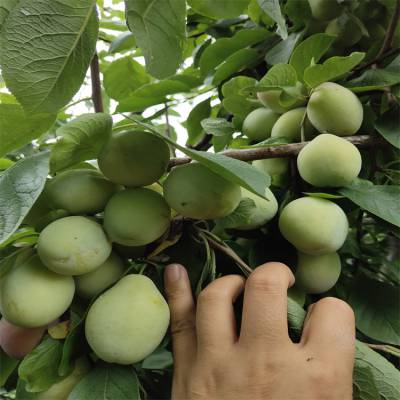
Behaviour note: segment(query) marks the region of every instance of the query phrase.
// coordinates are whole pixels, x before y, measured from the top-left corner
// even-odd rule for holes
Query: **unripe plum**
[[[49,270],[44,266],[39,258],[35,255],[22,264],[12,269],[6,276],[2,285],[1,295],[2,315],[10,322],[18,326],[30,328],[42,327],[53,321],[64,313],[71,304],[75,290],[75,285],[72,277],[57,274]]]
[[[20,359],[24,358],[29,353],[38,345],[46,329],[45,327],[29,328],[25,328],[17,326],[9,322],[4,317],[0,321],[0,346],[7,355],[13,358]]]
[[[275,123],[279,117],[279,114],[269,109],[265,108],[259,108],[249,113],[244,120],[242,129],[244,134],[250,139],[256,141],[261,141],[269,138],[271,135],[272,128]]]
[[[298,266],[295,275],[296,281],[296,285],[303,289],[306,293],[315,294],[326,292],[334,286],[339,278],[341,271],[341,264],[339,255],[335,252],[321,255],[310,255],[299,252],[298,255]]]
[[[106,206],[104,214],[104,226],[107,233],[113,242],[128,246],[140,246],[148,244],[159,238],[169,227],[171,215],[171,211],[168,205],[162,196],[158,193],[152,190],[144,188],[135,188],[122,191],[114,195]]]
[[[285,185],[287,180],[287,176],[289,171],[289,158],[273,158],[269,159],[256,160],[251,163],[255,168],[271,177],[271,184],[274,186],[281,187]]]
[[[99,171],[86,169],[74,169],[65,171],[57,175],[49,182],[47,190],[49,202],[56,209],[63,209],[72,214],[87,214],[96,213],[102,211],[111,196],[121,188],[118,185],[106,179]]]
[[[80,216],[69,216],[55,221],[50,224],[40,233],[37,250],[42,262],[52,271],[65,275],[78,275],[85,274],[97,268],[107,259],[111,252],[111,244],[100,225],[91,219]]]
[[[257,95],[258,98],[266,107],[279,114],[283,114],[291,109],[298,107],[304,104],[304,101],[299,100],[289,106],[285,106],[280,104],[280,98],[282,91],[280,90],[272,90],[264,92],[258,92]]]
[[[124,265],[122,261],[115,253],[111,253],[108,259],[101,265],[93,271],[86,274],[75,277],[76,292],[82,297],[87,298],[91,298],[96,296],[117,281],[122,275],[124,271]]]
[[[98,161],[99,168],[105,176],[113,182],[123,185],[133,187],[139,187],[149,185],[155,182],[166,172],[170,156],[170,152],[169,147],[164,140],[152,134],[140,131],[125,131],[113,135],[109,141],[104,147],[99,156]]]
[[[266,200],[257,195],[251,192],[244,188],[241,188],[242,192],[242,199],[248,199],[252,200],[255,204],[255,208],[253,208],[246,224],[244,225],[235,226],[236,229],[243,230],[250,230],[259,228],[264,225],[273,218],[276,214],[278,210],[278,204],[276,199],[274,195],[269,188],[266,188],[265,194]]]
[[[325,30],[326,34],[336,37],[334,43],[335,46],[340,48],[341,47],[345,48],[353,46],[360,41],[362,37],[362,33],[360,27],[353,21],[349,19],[343,22],[340,21],[340,19],[335,19],[330,21]]]
[[[241,191],[240,186],[229,181],[220,176],[201,164],[197,163],[192,163],[175,167],[170,173],[164,183],[164,190],[165,198],[170,206],[183,216],[196,219],[210,219],[223,218],[232,212],[238,205],[241,199]]]
[[[326,199],[311,197],[304,197],[295,200],[286,205],[281,213],[279,221],[279,227],[282,235],[300,251],[309,254],[316,255],[335,252],[342,246],[347,236],[348,230],[348,221],[346,215],[340,207],[334,203]]]
[[[127,275],[110,289],[101,295],[91,306],[87,315],[85,326],[85,332],[88,343],[97,356],[108,363],[131,364],[142,360],[154,351],[160,343],[168,328],[170,316],[168,305],[152,281],[144,275]]]
[[[337,17],[342,13],[342,9],[337,0],[308,0],[311,10],[313,17],[318,20],[324,21],[332,19]]]
[[[325,82],[314,89],[310,97],[307,107],[307,115],[311,123],[319,132],[323,133],[328,132],[340,136],[348,136],[356,133],[362,124],[363,116],[363,108],[361,103],[355,94],[348,89],[335,83],[329,82]]]
[[[307,182],[316,187],[336,187],[345,186],[351,183],[358,175],[361,169],[362,160],[361,155],[357,147],[345,139],[329,134],[321,134],[314,139],[303,148],[300,152],[297,159],[297,164],[300,175]]]

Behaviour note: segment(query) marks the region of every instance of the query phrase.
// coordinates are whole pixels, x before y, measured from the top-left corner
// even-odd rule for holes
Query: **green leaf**
[[[141,365],[143,369],[159,370],[168,369],[172,368],[173,364],[173,360],[171,352],[163,348],[158,348],[154,352],[144,359]]]
[[[186,126],[188,133],[188,139],[187,144],[191,145],[195,145],[201,138],[204,132],[201,122],[204,119],[210,116],[211,111],[210,100],[211,102],[211,97],[197,104],[190,112],[186,122]]]
[[[9,238],[19,226],[42,191],[49,171],[49,152],[43,152],[21,160],[0,175],[0,244]]]
[[[328,59],[322,64],[318,64],[308,67],[304,72],[304,81],[312,88],[314,88],[320,84],[324,82],[330,81],[334,81],[341,77],[350,71],[364,59],[365,53],[358,52],[354,52],[348,56],[344,57],[335,56]]]
[[[295,86],[298,78],[296,71],[291,65],[287,64],[277,64],[270,68],[268,71],[260,81],[259,86],[264,87],[280,87]]]
[[[253,199],[247,198],[243,198],[237,207],[232,213],[225,217],[217,220],[216,221],[218,228],[225,229],[233,228],[242,226],[246,226],[249,222],[252,215],[256,208],[256,205]]]
[[[272,34],[269,31],[263,28],[255,28],[251,29],[245,29],[238,31],[232,38],[220,38],[206,48],[201,56],[199,64],[202,75],[205,76],[210,73],[230,56],[239,50],[258,43],[264,40]]]
[[[109,53],[114,54],[123,52],[131,49],[135,47],[136,45],[136,41],[134,35],[130,32],[125,32],[121,34],[115,39],[114,39],[110,45],[109,49]]]
[[[239,95],[240,95],[243,88],[255,86],[256,82],[258,81],[254,78],[249,77],[245,76],[236,76],[231,79],[222,85],[222,93],[225,98],[230,96]]]
[[[352,80],[344,83],[344,86],[356,93],[375,90],[382,90],[386,87],[395,85],[400,82],[400,75],[396,69],[389,68],[387,69],[371,69],[366,71],[359,77]]]
[[[193,10],[202,15],[215,19],[221,19],[232,18],[237,17],[243,13],[249,2],[249,0],[234,0],[236,1],[228,0],[188,0],[188,4]]]
[[[112,121],[110,115],[103,113],[97,113],[93,114],[83,114],[59,128],[56,134],[61,137],[52,148],[50,163],[51,171],[53,172],[64,169],[85,160],[89,160],[97,157],[100,151],[111,135]]]
[[[400,127],[399,123],[400,119],[400,106],[396,106],[386,112],[380,117],[375,121],[375,127],[378,132],[391,144],[396,148],[400,149]]]
[[[149,73],[154,76],[161,79],[169,76],[175,73],[182,61],[183,53],[183,49],[186,39],[186,4],[185,0],[165,0],[161,2],[156,2],[152,0],[125,0],[127,23],[129,28],[133,33],[136,39],[137,44],[141,49],[145,58],[146,66]]]
[[[18,104],[2,104],[0,106],[0,157],[10,152],[18,149],[30,143],[32,140],[37,138],[51,127],[55,121],[56,117],[56,114],[43,113],[39,114],[25,113],[22,107]]]
[[[379,217],[388,222],[400,227],[400,204],[399,200],[400,192],[400,186],[354,184],[345,188],[341,188],[337,191],[343,195],[363,209]]]
[[[339,199],[344,198],[344,196],[327,193],[315,192],[302,192],[306,195],[312,197],[322,198],[329,199]]]
[[[15,7],[19,0],[1,0],[0,3],[0,31],[1,31],[3,23],[4,23],[10,11],[13,7]]]
[[[292,65],[296,71],[299,80],[303,82],[303,75],[306,68],[310,66],[312,62],[317,63],[330,47],[335,39],[335,38],[324,33],[318,33],[309,37],[299,44],[295,49],[292,54],[290,58],[290,65]]]
[[[244,118],[252,111],[263,106],[259,101],[249,99],[242,95],[234,95],[226,98],[222,102],[225,109],[236,116]]]
[[[216,136],[221,136],[232,135],[235,131],[234,127],[233,127],[232,123],[223,118],[208,118],[201,121],[201,125],[206,133]]]
[[[19,377],[25,381],[26,381],[26,390],[30,392],[38,392],[46,390],[55,383],[60,380],[60,378],[57,372],[62,352],[62,342],[51,338],[52,337],[47,337],[30,353],[22,361],[18,369]]]
[[[9,357],[0,347],[0,367],[1,365],[0,372],[0,387],[4,387],[5,384],[10,376],[16,368],[19,362],[19,360]],[[1,12],[1,8],[0,6],[0,10]]]
[[[128,56],[123,58],[118,59],[110,64],[104,73],[104,78],[103,82],[105,90],[110,97],[118,101],[125,99],[141,86],[150,82],[150,77],[146,72],[145,68],[139,63]]]
[[[398,306],[400,298],[397,288],[385,283],[370,279],[368,277],[361,275],[354,280],[348,291],[348,296],[346,299],[353,308],[355,312],[357,329],[367,336],[377,341],[396,345],[400,345],[400,320],[398,317]]]
[[[274,65],[282,63],[287,63],[295,47],[302,37],[304,32],[300,31],[301,32],[296,32],[292,33],[288,36],[286,40],[281,41],[266,52],[265,59],[266,62],[271,65]]]
[[[277,23],[277,32],[280,37],[284,40],[286,40],[288,36],[285,18],[282,14],[279,2],[279,0],[258,0],[258,3],[262,10],[269,16]]]
[[[115,364],[100,364],[85,376],[82,379],[74,388],[70,394],[67,400],[91,400],[95,399],[112,400],[140,400],[139,387],[139,381],[133,368],[128,366],[119,366]]]
[[[0,57],[2,72],[8,88],[16,97],[26,111],[37,113],[51,113],[57,111],[69,102],[82,84],[88,67],[94,53],[97,38],[98,26],[97,16],[95,10],[95,0],[71,0],[67,2],[60,0],[21,0],[11,11],[0,34]]]

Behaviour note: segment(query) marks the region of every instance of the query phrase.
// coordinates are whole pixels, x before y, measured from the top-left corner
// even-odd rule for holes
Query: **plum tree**
[[[47,269],[36,254],[25,262],[12,269],[7,274],[2,284],[1,291],[1,313],[8,321],[18,326],[30,328],[42,327],[53,321],[65,312],[71,303],[75,292],[75,285],[72,277],[57,274]]]
[[[301,129],[303,120],[306,114],[306,107],[301,107],[290,110],[281,115],[272,128],[271,137],[285,137],[289,139],[294,142],[301,141]],[[314,134],[315,130],[308,121],[307,118],[304,125],[305,136],[310,137]]]
[[[302,197],[291,202],[285,206],[281,213],[279,220],[279,227],[282,235],[300,251],[307,254],[318,255],[337,251],[343,244],[347,236],[348,230],[348,221],[346,215],[340,207],[331,201],[320,198],[310,197]]]
[[[85,357],[81,357],[75,361],[74,369],[72,371],[69,375],[60,381],[52,385],[48,390],[38,393],[36,399],[39,400],[67,400],[69,395],[75,387],[90,370],[90,364]]]
[[[335,47],[344,48],[351,47],[358,43],[362,37],[362,32],[359,26],[352,20],[347,18],[343,21],[340,17],[329,22],[325,30],[325,33],[336,37],[334,43]]]
[[[144,188],[132,188],[117,193],[111,198],[106,207],[104,213],[104,226],[107,233],[113,242],[127,246],[141,246],[149,244],[160,237],[169,227],[171,215],[171,211],[168,205],[162,196],[158,193],[152,190]]]
[[[361,103],[355,94],[348,89],[335,83],[329,82],[325,82],[314,89],[310,97],[307,107],[307,115],[311,123],[319,132],[323,133],[328,132],[340,136],[348,136],[356,133],[362,124],[363,116],[363,108]]]
[[[115,253],[111,253],[108,259],[101,265],[93,271],[86,274],[75,277],[76,292],[82,297],[86,298],[90,298],[94,297],[117,281],[122,276],[124,269],[124,264],[120,257],[118,257]]]
[[[244,120],[242,130],[245,135],[252,140],[257,141],[261,141],[266,139],[270,137],[273,126],[279,117],[279,114],[274,112],[270,109],[264,108],[259,108],[249,113]]]
[[[141,131],[125,131],[113,135],[107,144],[105,145],[98,158],[99,167],[103,174],[113,182],[123,185],[133,187],[139,187],[149,185],[155,182],[166,172],[170,156],[170,152],[169,147],[164,140],[152,134]]]
[[[92,214],[102,211],[110,198],[114,193],[120,189],[118,185],[106,179],[99,171],[86,169],[74,169],[65,171],[57,175],[49,182],[47,190],[48,200],[54,209],[63,209],[72,214]]]
[[[278,204],[276,199],[274,195],[269,188],[266,188],[265,194],[266,200],[257,195],[251,192],[244,188],[241,188],[242,194],[242,199],[248,199],[254,202],[254,208],[251,209],[251,213],[246,224],[242,225],[235,226],[236,229],[243,230],[250,230],[259,228],[264,225],[273,218],[276,214],[278,210]]]
[[[29,353],[38,345],[41,340],[46,329],[45,327],[29,328],[25,328],[17,326],[9,322],[3,317],[0,321],[0,346],[7,355],[13,358],[20,359],[24,358]]]
[[[289,164],[289,158],[273,158],[269,159],[256,160],[251,163],[255,168],[271,177],[271,184],[277,187],[281,187],[285,186],[288,180]]]
[[[337,17],[342,13],[342,8],[337,0],[308,0],[311,10],[312,15],[315,19],[323,21],[329,20]]]
[[[37,250],[42,262],[51,270],[58,273],[66,275],[79,275],[87,273],[97,268],[107,259],[111,252],[111,245],[101,226],[96,222],[91,219],[80,216],[69,216],[55,221],[48,225],[39,235]]]
[[[296,101],[294,104],[288,105],[282,105],[280,102],[280,97],[283,90],[271,90],[264,92],[258,92],[257,97],[262,103],[262,104],[276,113],[281,114],[285,113],[291,109],[298,107],[304,104],[304,102],[300,100]]]
[[[339,278],[341,271],[341,264],[339,255],[335,252],[321,255],[311,255],[298,252],[298,263],[295,275],[297,285],[307,293],[316,294],[326,292],[334,286]]]
[[[232,212],[239,204],[241,197],[241,191],[239,186],[223,178],[201,164],[197,163],[191,163],[173,168],[164,183],[164,192],[165,198],[169,205],[180,214],[188,218],[201,219],[208,219],[223,218]]]
[[[298,156],[297,161],[298,170],[302,178],[307,182],[316,187],[336,187],[345,186],[351,183],[358,175],[361,169],[362,160],[361,155],[356,146],[344,139],[330,134],[321,134],[314,139],[301,150]]]
[[[131,364],[142,360],[155,350],[166,333],[170,320],[169,307],[161,294],[150,278],[142,275],[127,275],[97,299],[90,308],[85,322],[85,332],[89,345],[99,358],[110,363],[125,364]]]

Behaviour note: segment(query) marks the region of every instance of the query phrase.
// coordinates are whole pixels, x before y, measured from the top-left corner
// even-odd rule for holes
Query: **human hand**
[[[288,335],[287,314],[287,289],[295,283],[293,275],[288,267],[279,263],[268,263],[257,268],[247,280],[237,275],[228,275],[214,281],[201,292],[195,306],[186,269],[176,263],[168,266],[165,273],[165,287],[171,311],[171,325],[174,359],[174,370],[172,400],[237,400],[242,399],[261,400],[350,400],[352,396],[352,376],[355,346],[355,325],[353,311],[346,303],[338,299],[329,297],[320,300],[309,307],[300,343],[293,343]],[[237,335],[233,304],[244,289],[244,299],[242,321],[239,338]]]

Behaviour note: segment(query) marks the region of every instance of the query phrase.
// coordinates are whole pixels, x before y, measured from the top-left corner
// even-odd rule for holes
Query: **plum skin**
[[[272,128],[275,123],[280,115],[271,110],[266,108],[258,108],[247,115],[243,123],[242,131],[246,136],[252,140],[257,141],[261,141],[269,138],[271,135]]]

